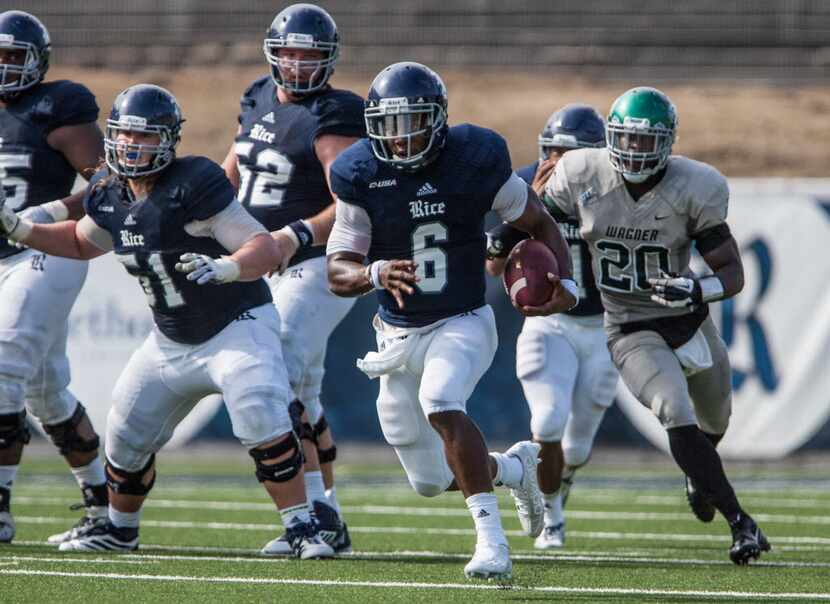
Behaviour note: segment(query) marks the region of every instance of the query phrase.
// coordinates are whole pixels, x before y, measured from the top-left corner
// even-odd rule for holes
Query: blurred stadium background
[[[823,361],[828,355],[830,266],[822,249],[830,222],[830,180],[823,180],[830,162],[830,89],[830,3],[819,0],[530,0],[414,0],[402,4],[382,0],[320,1],[338,22],[343,48],[334,84],[364,94],[375,72],[390,62],[407,59],[424,62],[444,75],[449,88],[451,122],[471,121],[502,131],[510,144],[516,168],[535,159],[537,134],[549,113],[569,101],[590,102],[604,113],[618,94],[637,83],[661,86],[678,105],[681,135],[675,151],[714,164],[733,180],[732,226],[744,250],[750,284],[738,300],[715,311],[735,362],[736,412],[731,431],[744,434],[727,450],[737,457],[779,457],[793,450],[830,448],[830,387]],[[238,97],[252,79],[266,70],[260,42],[271,18],[289,2],[230,2],[214,0],[28,0],[19,7],[40,16],[53,36],[52,78],[70,76],[96,92],[104,120],[114,94],[132,83],[148,81],[169,87],[179,98],[187,118],[182,149],[221,161],[234,137]],[[113,261],[96,260],[72,321],[73,387],[102,429],[112,382],[129,354],[149,329],[149,317],[134,284]],[[362,299],[330,340],[324,401],[339,441],[382,442],[373,404],[378,386],[356,370],[354,360],[375,345],[369,322],[376,302],[370,297]],[[528,414],[514,370],[514,344],[521,322],[494,279],[487,296],[497,313],[502,347],[468,406],[490,441],[507,442],[528,435]],[[607,414],[597,444],[647,448],[654,426],[622,400]],[[232,438],[227,415],[215,401],[204,401],[177,440]]]

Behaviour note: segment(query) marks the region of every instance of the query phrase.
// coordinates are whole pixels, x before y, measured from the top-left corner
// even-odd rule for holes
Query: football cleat
[[[318,533],[322,540],[333,548],[336,553],[351,553],[351,542],[346,525],[340,518],[335,509],[327,504],[320,501],[314,501],[313,506],[313,516],[316,520]]]
[[[295,556],[301,559],[313,559],[330,558],[334,556],[334,549],[328,544],[323,541],[313,524],[300,522],[294,524],[288,528],[283,536],[270,542],[263,547],[260,553],[266,555],[284,555],[284,544],[287,543],[290,549],[289,555]]]
[[[518,458],[523,465],[523,474],[519,487],[509,489],[515,503],[518,517],[524,532],[531,537],[536,537],[540,535],[544,527],[544,500],[538,485],[537,472],[537,467],[539,463],[538,455],[540,450],[540,445],[529,441],[519,441],[506,451],[505,455]]]
[[[546,526],[541,534],[536,539],[534,543],[534,548],[542,550],[548,549],[563,548],[565,541],[565,523],[563,522],[552,526]]]
[[[82,535],[59,544],[59,551],[74,551],[97,552],[106,551],[121,552],[134,551],[138,549],[139,542],[138,535],[138,528],[126,527],[116,527],[108,521],[90,528]]]
[[[509,547],[505,544],[494,544],[482,542],[477,544],[474,555],[464,568],[465,576],[469,579],[504,580],[510,580],[512,576],[512,563],[509,556]]]
[[[107,511],[107,507],[91,507],[86,509],[86,513],[76,524],[66,531],[52,535],[47,538],[47,543],[55,545],[81,537],[85,535],[92,529],[108,522]],[[71,508],[75,509],[76,505]]]
[[[738,565],[745,565],[759,558],[762,552],[770,551],[771,545],[753,519],[748,515],[741,513],[734,523],[729,523],[733,539],[733,543],[729,551],[729,555],[732,562]]]
[[[686,476],[685,479],[686,497],[690,507],[695,516],[701,521],[707,523],[712,521],[715,516],[715,508],[705,497],[701,491],[697,489],[690,477]]]
[[[10,543],[14,538],[16,531],[16,526],[10,511],[10,505],[11,493],[9,489],[0,486],[0,543]]]

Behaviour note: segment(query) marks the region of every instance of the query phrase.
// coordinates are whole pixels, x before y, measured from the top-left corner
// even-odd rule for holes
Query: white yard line
[[[159,499],[149,499],[145,504],[145,508],[200,510],[251,511],[276,512],[274,505],[269,503],[234,501],[222,501]],[[344,505],[341,510],[346,514],[359,514],[427,517],[469,517],[469,511],[463,508],[371,505]],[[697,519],[692,516],[690,512],[647,512],[615,511],[596,511],[568,509],[567,514],[568,519],[587,520],[636,521],[645,522],[665,520],[698,523]],[[830,515],[796,515],[756,513],[752,515],[757,521],[768,523],[830,525]],[[70,499],[20,496],[15,498],[15,503],[36,506],[70,505],[76,501]]]
[[[82,557],[78,558],[66,557],[61,556],[55,557],[27,556],[19,556],[8,556],[6,559],[17,561],[27,561],[53,563],[74,563],[107,564],[138,565],[145,563],[140,560],[127,559],[122,556],[112,556],[105,558]],[[155,564],[157,563],[153,556],[146,556],[148,563]]]
[[[140,581],[213,583],[281,585],[296,585],[330,587],[347,587],[461,590],[482,591],[505,590],[503,585],[474,583],[439,583],[388,581],[381,582],[369,581],[320,580],[302,579],[285,579],[254,577],[222,577],[200,576],[99,573],[80,573],[18,569],[0,569],[0,575],[21,576],[42,576]],[[585,588],[553,586],[533,587],[516,586],[511,589],[519,591],[566,594],[656,596],[679,597],[695,597],[752,600],[810,600],[830,601],[830,594],[823,593],[763,592],[716,591],[696,590],[666,590],[623,588]]]
[[[725,532],[719,535],[707,534],[700,534],[600,531],[588,531],[572,530],[567,532],[570,537],[592,539],[626,540],[727,542],[730,536]],[[268,531],[273,532],[284,530],[282,525],[269,523],[244,523],[144,520],[141,526],[158,528],[220,530]],[[445,536],[475,536],[475,531],[471,528],[445,528],[382,526],[350,526],[349,531],[355,533],[386,534],[425,534]],[[772,539],[773,543],[820,545],[830,545],[830,538],[793,536],[776,536]],[[59,525],[71,522],[72,518],[62,518],[35,516],[16,516],[15,521],[19,524]],[[505,530],[506,536],[519,537],[525,536],[524,532],[517,530]]]

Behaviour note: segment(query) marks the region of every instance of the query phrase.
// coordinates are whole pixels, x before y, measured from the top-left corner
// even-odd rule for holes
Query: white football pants
[[[531,431],[535,439],[542,442],[562,442],[566,464],[577,467],[585,463],[589,457],[594,438],[605,411],[612,404],[619,376],[608,351],[601,315],[594,317],[575,317],[561,314],[527,318],[517,341],[517,375],[521,382],[531,413]]]
[[[86,278],[88,266],[87,262],[51,256],[29,249],[0,261],[0,414],[18,413],[25,408],[44,425],[53,425],[66,420],[74,413],[78,400],[67,390],[70,380],[70,370],[66,352],[68,326],[67,318]]]
[[[282,357],[279,336],[279,318],[273,305],[269,303],[248,311],[235,320],[206,342],[195,345],[174,342],[155,328],[131,358],[117,381],[113,394],[113,406],[109,412],[106,439],[107,456],[114,465],[126,471],[137,471],[146,466],[149,460],[170,438],[176,426],[203,397],[212,394],[222,394],[229,413],[234,434],[247,449],[252,449],[292,430],[288,409],[291,393]]]

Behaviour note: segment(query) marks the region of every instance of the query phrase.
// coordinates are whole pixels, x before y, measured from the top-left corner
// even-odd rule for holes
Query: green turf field
[[[44,543],[47,535],[67,529],[79,516],[67,508],[80,498],[70,476],[54,455],[26,459],[14,489],[13,510],[19,527],[15,544],[0,547],[0,602],[100,603],[105,602],[362,602],[479,602],[483,601],[620,602],[764,601],[773,602],[809,602],[830,600],[830,480],[827,473],[807,469],[740,470],[731,472],[743,503],[765,529],[774,549],[751,567],[736,568],[727,560],[728,528],[720,517],[707,526],[698,522],[687,509],[677,474],[667,466],[663,469],[593,465],[580,472],[568,507],[567,547],[549,554],[533,550],[531,539],[521,536],[509,496],[501,492],[502,513],[513,551],[514,579],[509,587],[467,581],[461,572],[475,545],[472,523],[459,493],[426,500],[409,489],[397,465],[341,464],[338,494],[351,530],[356,553],[333,561],[298,561],[258,557],[257,549],[282,531],[278,516],[256,482],[243,453],[221,458],[200,455],[191,460],[179,455],[160,458],[158,483],[144,509],[140,551],[134,555],[61,554]]]

